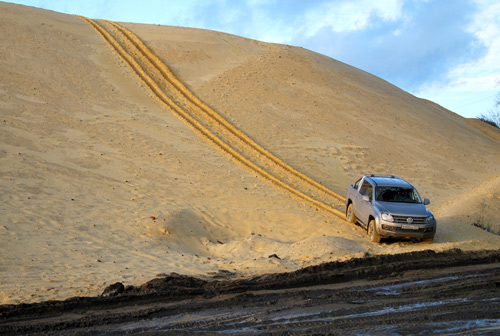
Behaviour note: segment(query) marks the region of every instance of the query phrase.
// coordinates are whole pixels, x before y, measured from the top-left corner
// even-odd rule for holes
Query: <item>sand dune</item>
[[[298,269],[303,266],[372,253],[394,253],[426,249],[444,250],[456,247],[466,249],[499,248],[500,238],[472,224],[479,222],[494,232],[500,225],[500,146],[498,130],[465,119],[429,101],[421,100],[374,76],[327,57],[301,48],[259,42],[217,32],[185,28],[122,23],[145,43],[199,99],[266,150],[339,195],[363,173],[393,173],[413,182],[431,202],[430,209],[437,215],[438,231],[433,245],[402,241],[370,244],[363,230],[293,195],[228,157],[163,105],[109,47],[101,36],[83,18],[0,2],[0,173],[0,254],[0,303],[28,302],[82,295],[98,295],[109,283],[140,284],[163,272],[207,276],[225,269],[236,277]]]

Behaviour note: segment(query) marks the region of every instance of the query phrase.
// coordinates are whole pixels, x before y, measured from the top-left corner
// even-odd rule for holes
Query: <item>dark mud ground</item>
[[[122,335],[126,334],[153,335],[214,335],[218,334],[239,335],[500,335],[500,250],[475,252],[451,251],[437,253],[432,251],[415,252],[396,255],[369,256],[344,262],[331,262],[288,273],[262,275],[252,279],[204,280],[174,274],[153,280],[141,286],[125,288],[119,283],[107,288],[101,297],[72,298],[64,301],[50,301],[42,303],[0,306],[0,334],[75,335]],[[220,277],[231,275],[221,272]]]

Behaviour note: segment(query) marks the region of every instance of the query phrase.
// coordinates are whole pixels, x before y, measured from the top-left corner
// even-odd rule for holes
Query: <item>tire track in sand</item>
[[[262,177],[298,197],[341,218],[345,218],[342,210],[344,198],[293,168],[275,156],[259,145],[196,97],[183,83],[176,78],[170,70],[135,34],[114,22],[101,20],[97,21],[84,17],[80,17],[96,30],[150,91],[155,99],[163,106],[173,112],[190,126],[200,135],[211,142],[217,148]]]

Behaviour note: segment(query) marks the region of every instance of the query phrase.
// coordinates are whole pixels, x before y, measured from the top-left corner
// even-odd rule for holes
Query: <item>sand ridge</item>
[[[0,53],[0,146],[0,214],[0,252],[4,257],[0,265],[0,302],[5,303],[28,302],[82,295],[98,295],[109,283],[140,284],[163,272],[205,276],[227,269],[237,277],[290,270],[323,262],[379,253],[392,253],[427,249],[444,250],[455,247],[467,249],[499,248],[499,238],[473,225],[479,215],[489,219],[489,225],[498,225],[497,197],[500,156],[500,143],[457,115],[415,97],[370,74],[302,48],[258,42],[222,33],[177,27],[119,24],[136,34],[200,100],[266,150],[339,195],[364,172],[398,174],[416,185],[424,197],[431,197],[430,209],[437,214],[439,228],[434,245],[397,241],[374,245],[368,242],[364,231],[285,193],[218,152],[150,96],[150,91],[110,49],[94,29],[78,17],[0,2],[1,48]]]

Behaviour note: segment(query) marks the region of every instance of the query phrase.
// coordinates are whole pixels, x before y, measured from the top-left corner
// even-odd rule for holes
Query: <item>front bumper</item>
[[[378,232],[381,236],[385,237],[408,238],[418,238],[425,239],[434,237],[436,230],[436,223],[420,224],[409,225],[391,222],[380,220],[378,227]]]

